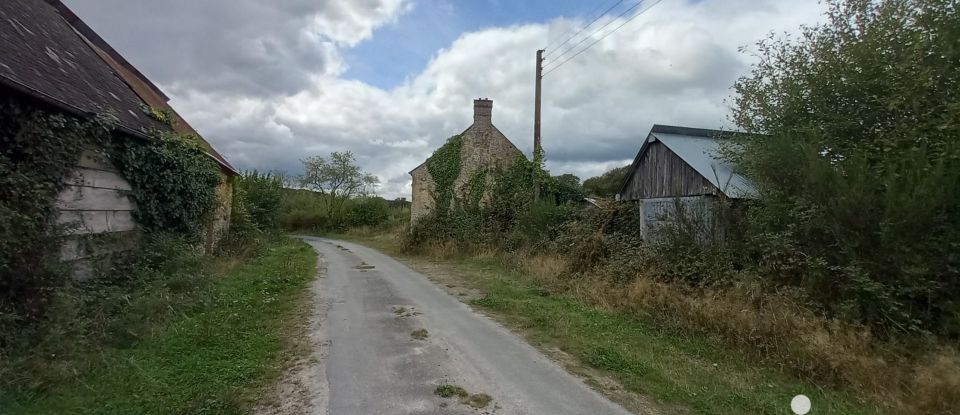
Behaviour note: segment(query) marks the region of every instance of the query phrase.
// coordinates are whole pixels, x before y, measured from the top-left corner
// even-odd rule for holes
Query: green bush
[[[960,50],[955,42],[960,36],[960,13],[955,2],[938,0],[835,1],[831,0],[826,23],[808,28],[798,41],[770,39],[758,43],[761,64],[736,83],[735,121],[754,135],[741,137],[742,148],[732,156],[758,185],[761,195],[750,215],[751,267],[770,281],[804,287],[811,299],[829,314],[866,323],[881,332],[930,331],[955,338],[960,336],[960,311],[955,294],[960,288],[960,135]]]
[[[269,232],[278,228],[283,186],[281,179],[278,174],[262,173],[255,171],[244,172],[237,180],[235,186],[242,189],[245,208],[256,227],[262,231]]]
[[[950,150],[955,156],[936,160],[923,148],[903,151],[883,162],[882,173],[877,172],[878,162],[869,162],[866,156],[854,155],[845,159],[841,166],[826,159],[813,148],[802,143],[772,139],[751,148],[760,157],[751,164],[759,171],[791,169],[792,173],[763,175],[762,198],[751,214],[758,273],[776,275],[782,282],[801,286],[816,294],[813,298],[828,312],[875,326],[908,331],[927,329],[954,336],[960,334],[957,299],[950,293],[960,289],[960,259],[956,254],[960,238],[960,152]]]
[[[314,191],[299,189],[282,189],[278,221],[281,228],[288,231],[329,232],[336,232],[358,227],[383,228],[395,228],[409,223],[410,211],[410,203],[404,200],[388,201],[378,196],[364,196],[345,199],[339,209],[330,212],[322,195]]]
[[[645,240],[639,255],[644,269],[648,271],[651,277],[668,281],[679,281],[694,285],[732,285],[741,276],[738,272],[746,262],[743,254],[750,251],[744,240],[744,207],[741,202],[722,197],[705,197],[690,201],[675,200],[655,228],[648,230],[652,234]]]
[[[386,200],[378,197],[362,197],[364,198],[353,199],[346,210],[345,221],[348,226],[355,227],[367,226],[372,227],[382,226],[387,223],[390,216],[390,207]]]
[[[219,242],[217,249],[219,255],[244,257],[256,255],[265,244],[267,238],[277,230],[273,228],[261,229],[251,216],[246,189],[250,186],[242,186],[237,183],[233,187],[233,194],[231,206],[231,223],[228,231]]]
[[[585,195],[596,197],[606,197],[610,198],[614,197],[622,185],[630,165],[612,169],[598,176],[587,179],[583,182],[582,188]]]
[[[0,330],[0,355],[10,359],[5,365],[0,365],[0,372],[13,369],[20,365],[35,367],[40,371],[27,373],[0,373],[0,378],[11,383],[34,384],[52,384],[70,374],[56,372],[59,368],[48,368],[42,362],[18,361],[19,357],[41,360],[52,354],[69,355],[72,346],[98,344],[109,338],[114,347],[128,347],[139,338],[149,335],[144,325],[173,316],[181,307],[169,307],[184,301],[194,301],[185,299],[199,280],[195,280],[203,262],[203,255],[184,234],[156,233],[145,236],[138,248],[121,259],[117,257],[112,267],[97,278],[79,282],[64,277],[60,285],[49,293],[49,304],[41,324],[18,325],[16,330]],[[142,301],[130,296],[130,292],[141,292],[150,289],[152,301]],[[21,376],[35,376],[26,381]],[[48,351],[36,354],[36,349]]]

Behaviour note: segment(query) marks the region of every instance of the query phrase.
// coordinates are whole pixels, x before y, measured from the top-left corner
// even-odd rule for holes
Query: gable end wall
[[[656,141],[649,144],[644,152],[640,157],[637,168],[633,173],[621,195],[622,200],[635,200],[653,198],[694,196],[714,193],[715,187],[706,179],[674,153],[661,142]]]
[[[454,192],[458,197],[462,197],[473,174],[483,168],[509,168],[522,154],[504,135],[491,125],[486,128],[478,128],[475,124],[463,133],[463,145],[461,149],[461,170],[454,184]],[[426,163],[410,172],[412,179],[412,191],[411,224],[415,224],[419,219],[431,213],[436,206],[436,185],[430,173]]]

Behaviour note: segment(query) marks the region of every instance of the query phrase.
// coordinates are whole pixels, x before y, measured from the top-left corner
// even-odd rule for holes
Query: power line
[[[588,28],[602,17],[608,13],[613,9],[621,4],[625,0],[619,0],[603,12],[597,16],[585,26],[583,27],[564,41],[555,47],[559,50],[563,45],[564,45]],[[597,8],[596,8],[588,14],[591,15],[595,12],[600,9],[604,3],[600,3]],[[553,51],[547,47],[543,48],[548,51],[545,56],[549,56]],[[573,31],[572,28],[568,33]]]
[[[563,51],[560,55],[554,58],[554,60],[558,60],[565,55],[575,49],[580,45],[588,40],[611,24],[617,20],[615,19],[622,17],[632,11],[638,7],[643,4],[643,0],[639,0],[637,3],[622,12],[615,18],[608,21],[602,26],[598,28],[588,35],[585,36],[577,42],[568,48]]]
[[[610,35],[615,32],[634,19],[652,8],[661,2],[663,0],[657,0],[648,7],[638,12],[629,18],[620,25],[593,42],[589,44],[583,49],[554,66],[554,67],[542,75],[544,77],[556,70],[564,64],[587,50]],[[628,12],[643,3],[642,1],[630,9],[626,10]],[[625,13],[617,17],[622,17]]]
[[[569,34],[576,32],[576,26],[572,27],[561,35],[556,37],[545,46],[541,49],[548,50],[546,49],[551,48],[554,43],[565,37]],[[586,14],[586,16],[593,16],[597,11],[601,9],[606,2],[599,2],[596,7]]]

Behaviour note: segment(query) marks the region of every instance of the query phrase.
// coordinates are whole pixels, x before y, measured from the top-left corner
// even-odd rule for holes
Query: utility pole
[[[543,63],[543,49],[539,49],[536,53],[535,90],[534,139],[534,159],[542,152],[541,139],[541,87]]]

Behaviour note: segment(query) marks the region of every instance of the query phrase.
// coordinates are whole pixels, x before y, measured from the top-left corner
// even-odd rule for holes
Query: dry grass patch
[[[536,282],[565,292],[602,309],[627,312],[652,318],[661,323],[692,335],[717,336],[751,357],[763,360],[798,378],[829,384],[854,391],[895,413],[950,413],[960,407],[960,353],[949,347],[932,348],[930,340],[907,344],[879,340],[864,328],[821,317],[794,301],[791,293],[771,294],[747,283],[727,289],[692,288],[686,285],[665,283],[638,276],[626,285],[587,275],[566,278],[563,258],[555,255],[532,255],[520,260],[515,255],[503,261]]]

